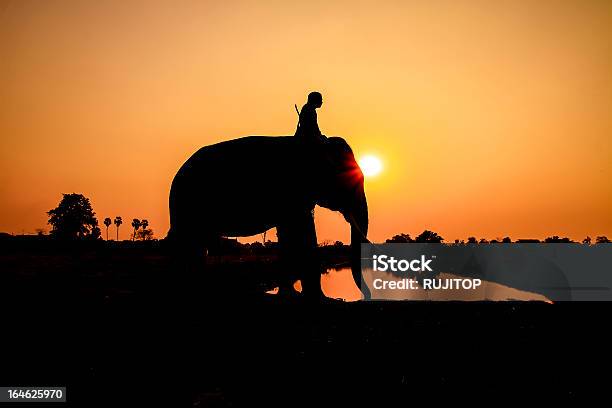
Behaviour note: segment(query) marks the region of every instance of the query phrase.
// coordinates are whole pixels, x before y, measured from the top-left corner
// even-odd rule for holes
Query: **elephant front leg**
[[[301,280],[302,288],[302,292],[305,297],[316,299],[323,297],[321,286],[321,265],[317,255],[317,240],[314,219],[311,211],[307,210],[297,213],[295,216],[285,220],[277,226],[277,231],[278,239],[284,264],[289,270],[289,274],[295,270],[298,276]],[[285,284],[281,286],[280,291],[292,289],[286,286],[292,283],[289,279]]]

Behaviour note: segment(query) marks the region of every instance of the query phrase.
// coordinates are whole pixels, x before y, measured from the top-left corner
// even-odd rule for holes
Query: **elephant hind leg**
[[[172,250],[173,266],[172,274],[169,279],[168,287],[172,288],[173,292],[186,294],[190,297],[197,297],[206,296],[217,291],[216,285],[213,281],[209,266],[207,266],[206,257],[209,248],[219,241],[219,237],[215,237],[205,234],[175,234],[170,237],[172,238],[171,245]]]
[[[315,298],[319,298],[323,297],[320,280],[321,272],[321,266],[316,252],[317,244],[316,231],[313,217],[311,211],[304,211],[289,219],[285,220],[277,226],[277,231],[283,264],[287,267],[288,277],[284,283],[285,287],[281,286],[281,290],[289,290],[294,280],[291,280],[292,272],[297,272],[297,276],[301,279],[302,287],[302,292],[305,297]]]

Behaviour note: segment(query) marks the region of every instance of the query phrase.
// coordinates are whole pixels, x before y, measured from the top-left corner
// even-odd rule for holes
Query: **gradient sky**
[[[484,237],[542,238],[553,233],[578,239],[588,235],[612,235],[612,2],[602,1],[305,1],[54,1],[0,0],[0,231],[20,233],[48,227],[45,212],[57,205],[63,193],[78,192],[90,198],[99,219],[121,215],[128,225],[132,217],[147,218],[159,238],[168,230],[167,196],[174,173],[193,152],[203,145],[250,134],[281,135],[294,133],[296,119],[293,103],[303,104],[308,91],[319,90],[325,97],[318,119],[324,134],[344,136],[358,155],[376,154],[386,166],[379,177],[365,180],[371,219],[370,238],[379,241],[401,232],[416,234],[426,228],[439,232],[447,241],[472,235]],[[317,210],[319,240],[348,240],[349,228],[338,214]],[[274,170],[274,163],[264,163],[249,176]]]

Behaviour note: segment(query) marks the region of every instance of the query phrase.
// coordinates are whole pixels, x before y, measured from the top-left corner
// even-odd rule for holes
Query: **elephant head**
[[[351,226],[351,267],[354,280],[366,299],[369,298],[369,291],[366,285],[361,283],[361,243],[368,243],[367,235],[368,229],[368,208],[364,188],[364,177],[351,149],[344,139],[337,137],[325,138],[321,146],[321,166],[318,173],[315,199],[318,205],[341,213]]]

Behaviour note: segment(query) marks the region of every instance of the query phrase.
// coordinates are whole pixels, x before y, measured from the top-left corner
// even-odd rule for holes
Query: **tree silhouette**
[[[569,239],[570,238],[564,237],[566,238],[560,238],[560,237],[555,235],[555,236],[545,238],[544,242],[547,243],[569,243],[574,242]]]
[[[97,239],[100,235],[100,230],[98,227],[98,222],[93,211],[89,200],[81,194],[71,193],[73,194],[64,194],[62,199],[57,207],[47,212],[49,216],[48,223],[53,227],[51,234],[54,238],[61,239],[81,239],[85,238],[92,239]]]
[[[114,220],[114,225],[116,226],[117,238],[116,237],[118,243],[119,240],[119,228],[122,223],[122,217],[120,216],[116,216]]]
[[[154,235],[153,230],[151,229],[147,229],[143,228],[137,231],[137,236],[139,240],[145,241],[152,240]]]
[[[386,243],[407,243],[414,242],[414,240],[409,236],[411,235],[402,233],[397,235],[396,235],[391,238],[386,240]]]
[[[141,225],[142,231],[146,230],[149,224],[148,220],[147,219],[143,219],[142,221],[141,219]],[[144,238],[143,239],[144,241]]]
[[[133,235],[132,240],[133,242],[136,236],[136,232],[141,225],[141,221],[139,219],[135,218],[134,218],[131,224],[133,228]]]
[[[416,237],[417,238],[412,239],[409,234],[402,233],[395,235],[384,242],[389,243],[441,243],[445,240],[436,233],[428,230],[426,230]],[[507,236],[503,238],[499,238],[499,237],[489,241],[484,237],[479,240],[475,237],[472,236],[467,238],[467,242],[457,239],[453,240],[455,245],[464,244],[482,244],[505,243],[511,243],[513,242],[511,238]],[[562,237],[556,235],[545,238],[543,241],[536,239],[517,239],[515,242],[520,244],[525,243],[538,243],[542,242],[549,243],[574,243],[576,242],[567,237]],[[599,236],[595,238],[595,243],[599,244],[606,243],[612,243],[612,241],[605,236]],[[582,244],[591,245],[592,239],[588,236],[582,240]]]
[[[445,240],[443,238],[433,231],[425,230],[420,235],[415,238],[415,242],[420,243],[441,243]]]
[[[112,222],[110,217],[106,217],[103,222],[106,227],[106,239],[108,242],[108,229]]]

